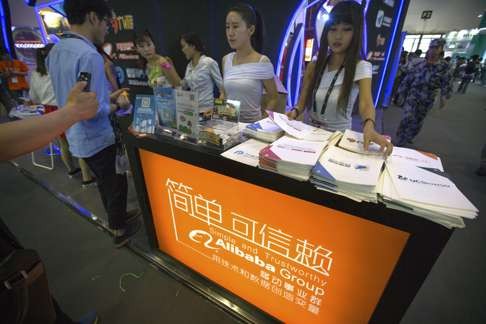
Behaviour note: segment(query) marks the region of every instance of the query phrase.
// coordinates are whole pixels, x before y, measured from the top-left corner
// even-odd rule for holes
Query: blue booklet
[[[137,95],[135,101],[135,105],[133,121],[133,127],[135,131],[142,133],[154,134],[155,130],[156,123],[156,119],[155,102],[154,97],[150,95]]]
[[[172,128],[177,128],[176,119],[176,110],[175,89],[168,87],[155,87],[154,90],[155,103],[158,119],[159,126],[163,127]]]

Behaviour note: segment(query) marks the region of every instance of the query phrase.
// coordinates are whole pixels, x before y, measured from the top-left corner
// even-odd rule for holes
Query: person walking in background
[[[18,101],[20,97],[24,97],[24,91],[28,90],[29,86],[26,78],[29,70],[26,64],[19,60],[13,59],[11,57],[8,53],[4,52],[2,55],[0,62],[0,77],[7,80],[7,87],[14,99]]]
[[[476,73],[477,72],[477,68],[476,63],[474,58],[471,58],[467,63],[464,69],[464,73],[462,77],[462,80],[457,91],[458,93],[465,94],[469,85],[473,80]]]
[[[409,52],[405,51],[402,51],[400,59],[399,66],[395,80],[392,93],[392,100],[395,105],[401,106],[403,103],[402,97],[398,95],[398,88],[405,77],[407,72],[408,64],[408,60]]]
[[[473,80],[472,82],[475,83],[480,80],[481,76],[481,61],[479,55],[475,54],[477,55],[473,55],[472,57],[475,64],[475,67],[476,71],[474,75]]]
[[[426,116],[428,112],[433,106],[437,93],[440,89],[440,108],[444,107],[447,99],[449,99],[452,91],[448,64],[443,60],[440,59],[440,55],[443,50],[445,39],[434,39],[430,44],[426,56],[426,60],[418,63],[410,70],[400,86],[398,91],[401,93],[406,93],[402,120],[397,130],[395,142],[396,146],[402,146],[411,142],[420,131],[423,125]]]
[[[486,59],[485,57],[481,66],[481,86],[486,87]]]
[[[94,118],[75,124],[66,131],[71,153],[77,157],[84,158],[96,177],[101,198],[108,217],[108,224],[114,235],[114,242],[116,247],[120,247],[128,243],[131,238],[142,227],[139,212],[127,213],[127,191],[128,187],[126,174],[116,174],[116,154],[115,135],[108,116],[120,107],[124,109],[130,107],[130,102],[120,96],[124,89],[116,91],[110,95],[110,91],[105,73],[104,62],[96,47],[103,45],[108,25],[113,12],[105,0],[65,0],[63,7],[71,28],[70,32],[65,33],[59,42],[51,51],[46,62],[58,103],[61,107],[65,103],[68,91],[76,81],[82,71],[91,74],[91,82],[90,89],[97,94],[100,103],[98,113]]]
[[[58,109],[56,100],[50,77],[49,77],[45,63],[45,60],[53,46],[53,44],[48,44],[46,47],[37,49],[36,56],[36,70],[31,74],[29,96],[31,103],[45,106],[45,113],[49,113]],[[79,159],[79,164],[80,168],[75,168],[71,153],[69,151],[69,145],[64,133],[57,138],[60,145],[61,153],[61,158],[68,171],[68,175],[72,177],[72,176],[81,171],[82,175],[82,184],[85,186],[94,183],[95,181],[91,174],[88,166],[83,159]]]

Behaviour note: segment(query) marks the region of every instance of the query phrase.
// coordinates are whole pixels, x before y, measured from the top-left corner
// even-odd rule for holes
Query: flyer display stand
[[[343,197],[317,190],[311,183],[298,181],[224,158],[218,151],[163,136],[149,135],[140,139],[125,133],[125,140],[133,172],[138,198],[143,214],[150,246],[154,252],[161,253],[174,264],[174,275],[181,268],[194,274],[188,285],[208,296],[210,300],[250,321],[255,320],[244,316],[257,309],[269,321],[295,323],[398,323],[405,313],[450,237],[453,231],[430,221],[372,203],[358,203]]]

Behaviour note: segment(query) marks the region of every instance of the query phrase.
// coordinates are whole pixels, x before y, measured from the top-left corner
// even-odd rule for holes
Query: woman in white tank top
[[[262,43],[262,20],[258,12],[248,5],[244,4],[233,7],[229,11],[226,18],[226,34],[230,47],[236,51],[226,55],[223,59],[223,76],[224,96],[228,99],[237,100],[241,102],[240,113],[240,122],[254,122],[262,119],[262,113],[261,104],[264,88],[270,98],[266,109],[270,110],[274,110],[277,102],[277,90],[274,78],[274,71],[273,66],[268,57],[260,54]]]
[[[316,61],[310,63],[306,70],[301,94],[298,104],[287,113],[290,118],[296,118],[305,111],[305,121],[315,126],[324,128],[332,131],[350,129],[352,120],[352,111],[359,94],[359,111],[362,119],[365,150],[373,142],[380,145],[385,154],[390,155],[394,146],[375,130],[375,110],[372,99],[371,90],[372,67],[370,63],[359,59],[361,47],[361,37],[363,29],[363,15],[361,5],[352,1],[345,1],[337,4],[332,10],[321,37],[319,53]]]

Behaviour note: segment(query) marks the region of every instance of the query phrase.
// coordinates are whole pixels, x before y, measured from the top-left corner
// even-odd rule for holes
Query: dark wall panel
[[[156,40],[156,45],[160,54],[170,56],[174,61],[177,69],[182,76],[187,63],[180,50],[178,39],[182,33],[193,31],[198,33],[206,44],[210,56],[221,62],[221,58],[231,50],[226,42],[225,29],[225,18],[227,10],[239,1],[225,0],[186,0],[174,1],[152,0],[112,0],[111,2],[117,14],[122,15],[133,14],[135,22],[135,27],[138,32],[149,29]],[[266,34],[264,46],[264,54],[268,55],[275,65],[277,61],[281,42],[291,15],[301,0],[261,0],[247,2],[253,5],[260,11],[264,18],[266,27]]]

